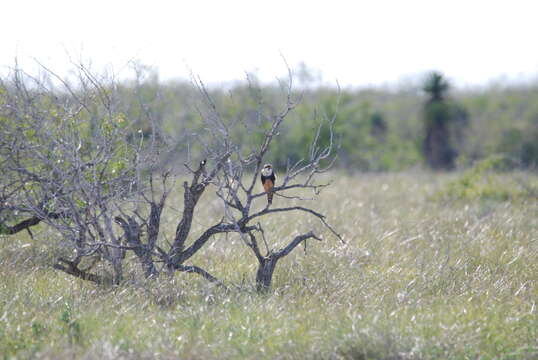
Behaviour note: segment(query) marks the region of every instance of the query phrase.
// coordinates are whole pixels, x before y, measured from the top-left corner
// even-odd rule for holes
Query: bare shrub
[[[69,81],[44,68],[44,77],[33,77],[16,68],[1,82],[0,95],[2,130],[0,141],[0,161],[4,172],[0,189],[1,202],[0,213],[1,234],[12,235],[43,222],[58,232],[72,252],[72,256],[58,258],[53,267],[74,276],[98,283],[120,283],[124,277],[125,262],[134,257],[125,257],[131,251],[139,261],[146,277],[154,277],[164,272],[171,274],[177,271],[198,274],[217,284],[223,283],[201,267],[189,264],[189,260],[218,233],[237,233],[259,262],[255,283],[259,291],[269,290],[276,263],[308,239],[321,240],[320,236],[311,231],[295,236],[280,250],[272,249],[266,241],[260,219],[276,213],[291,212],[304,212],[318,219],[335,237],[341,237],[327,222],[325,216],[314,208],[304,206],[274,207],[269,203],[260,210],[254,210],[254,201],[266,201],[258,183],[259,175],[274,138],[278,137],[281,125],[298,102],[293,96],[291,70],[287,82],[281,84],[285,95],[285,102],[279,113],[272,113],[264,108],[259,94],[253,90],[253,96],[258,100],[257,117],[261,123],[252,125],[240,118],[227,119],[220,115],[218,108],[201,80],[192,80],[202,101],[198,109],[205,130],[188,138],[189,147],[198,149],[197,153],[188,152],[185,165],[191,180],[183,182],[183,210],[173,240],[168,244],[160,240],[162,214],[178,175],[165,162],[175,154],[178,144],[167,137],[151,110],[140,96],[137,105],[146,125],[143,129],[128,117],[118,92],[118,84],[110,77],[96,75],[79,63],[74,80]],[[286,195],[290,190],[308,189],[317,194],[326,184],[316,184],[316,176],[332,166],[334,144],[333,133],[334,117],[322,119],[305,159],[289,165],[272,190],[273,195],[302,199],[297,196]],[[201,235],[193,238],[191,228],[199,200],[209,189],[223,205],[220,220],[205,229]],[[260,141],[251,147],[243,145],[236,135],[244,127],[258,133]],[[110,276],[94,271],[97,264],[110,270]],[[320,136],[323,126],[330,137],[320,146]],[[264,252],[260,248],[260,239],[264,240]],[[138,80],[133,91],[140,90]]]

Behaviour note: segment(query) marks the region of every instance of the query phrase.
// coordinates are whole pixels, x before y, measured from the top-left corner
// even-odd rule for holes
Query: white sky
[[[245,71],[256,71],[261,79],[269,81],[285,73],[281,52],[293,68],[302,61],[309,67],[321,71],[324,81],[356,86],[394,84],[432,69],[440,70],[459,85],[478,85],[502,78],[517,80],[538,76],[538,1],[411,0],[325,1],[187,0],[166,1],[62,0],[5,0],[1,6],[0,35],[0,66],[4,69],[12,64],[16,55],[23,67],[31,69],[33,57],[62,74],[69,68],[68,52],[74,58],[91,59],[96,67],[111,66],[120,74],[128,60],[135,59],[158,69],[161,79],[189,76],[189,66],[207,82],[217,83],[244,78]]]

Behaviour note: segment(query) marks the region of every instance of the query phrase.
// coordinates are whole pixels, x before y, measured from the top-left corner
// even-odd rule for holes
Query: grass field
[[[25,235],[0,238],[0,353],[2,358],[99,359],[126,358],[251,359],[538,359],[538,202],[536,197],[522,195],[512,177],[536,178],[528,174],[506,174],[499,177],[499,196],[490,188],[486,197],[477,192],[454,198],[446,194],[459,175],[438,175],[418,173],[344,176],[333,173],[334,184],[323,192],[318,202],[310,204],[326,213],[329,220],[345,239],[345,245],[326,232],[315,219],[301,215],[273,216],[265,222],[268,240],[277,248],[296,233],[313,228],[325,236],[322,242],[310,241],[305,251],[300,247],[277,266],[271,294],[259,295],[254,291],[256,260],[237,238],[220,236],[191,260],[223,280],[232,290],[228,292],[210,285],[196,275],[178,274],[172,279],[165,277],[149,282],[130,280],[118,288],[101,287],[72,278],[51,268],[56,249],[46,244],[58,241],[43,228],[37,229],[35,242]],[[206,192],[197,219],[196,232],[218,215],[211,194]],[[169,209],[170,233],[174,231],[177,210]],[[276,197],[275,204],[291,201]]]

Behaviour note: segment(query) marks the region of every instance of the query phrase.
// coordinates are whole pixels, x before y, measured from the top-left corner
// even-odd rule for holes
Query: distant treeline
[[[335,119],[333,139],[339,146],[338,157],[335,164],[340,168],[365,171],[395,171],[428,164],[425,149],[428,119],[432,110],[425,77],[424,85],[395,90],[374,88],[355,90],[321,87],[299,90],[295,93],[298,104],[285,123],[282,131],[271,151],[270,157],[276,166],[281,168],[308,157],[315,129],[322,123],[319,133],[322,143],[330,141],[327,122]],[[264,131],[262,117],[277,116],[285,102],[285,92],[276,85],[260,85],[254,81],[240,83],[228,89],[200,89],[187,82],[160,82],[155,74],[138,83],[122,83],[119,93],[128,110],[125,119],[149,134],[148,114],[162,125],[163,135],[178,139],[177,151],[194,154],[201,150],[194,137],[207,137],[202,142],[212,142],[203,128],[202,116],[229,124],[242,144],[251,145],[261,138]],[[448,138],[453,151],[454,165],[459,168],[468,166],[476,161],[492,155],[503,155],[513,167],[532,168],[538,164],[538,84],[522,86],[494,86],[477,90],[444,89],[444,101],[455,109],[455,117],[466,124]],[[144,108],[134,104],[141,102],[145,104]],[[205,91],[212,100],[208,101]]]

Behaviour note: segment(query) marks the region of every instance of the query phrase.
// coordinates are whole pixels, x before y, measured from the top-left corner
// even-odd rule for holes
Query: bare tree
[[[163,272],[171,274],[177,271],[199,274],[209,281],[222,285],[221,281],[201,267],[189,263],[191,258],[219,233],[236,233],[259,262],[255,283],[259,292],[269,290],[277,262],[309,239],[321,240],[320,236],[311,231],[295,236],[281,250],[272,249],[266,241],[261,219],[277,213],[302,212],[316,218],[337,238],[342,238],[329,224],[324,215],[313,208],[305,206],[273,207],[269,204],[257,211],[253,203],[264,200],[265,194],[258,184],[259,175],[273,141],[278,135],[284,121],[298,102],[293,96],[291,70],[287,82],[282,83],[285,95],[285,104],[279,113],[265,113],[259,97],[258,120],[263,123],[261,142],[248,149],[236,139],[237,127],[250,127],[243,119],[224,119],[206,87],[199,79],[192,80],[202,104],[197,108],[206,130],[188,140],[198,144],[201,161],[193,168],[185,163],[191,181],[183,181],[183,211],[172,242],[167,247],[160,237],[163,212],[177,176],[162,163],[168,152],[175,148],[160,128],[149,107],[141,101],[138,105],[151,127],[149,134],[133,127],[119,101],[115,82],[108,78],[97,76],[80,63],[76,67],[76,81],[72,84],[45,67],[46,78],[34,78],[18,69],[1,83],[0,98],[2,125],[0,156],[5,173],[1,184],[0,233],[13,234],[43,222],[57,231],[71,250],[70,254],[58,258],[55,268],[71,275],[97,283],[110,282],[117,284],[122,280],[127,253],[132,252],[139,261],[146,277],[154,277]],[[315,177],[332,166],[334,149],[333,128],[335,116],[322,119],[309,152],[304,159],[288,166],[280,182],[272,190],[274,195],[302,199],[297,196],[286,195],[290,190],[311,189],[316,195],[326,184],[316,184]],[[200,199],[210,189],[222,204],[222,218],[193,239],[191,228]],[[328,146],[319,147],[321,130],[325,125],[329,130]],[[111,270],[111,277],[95,271],[97,265]],[[264,241],[265,251],[260,250],[259,240]]]

